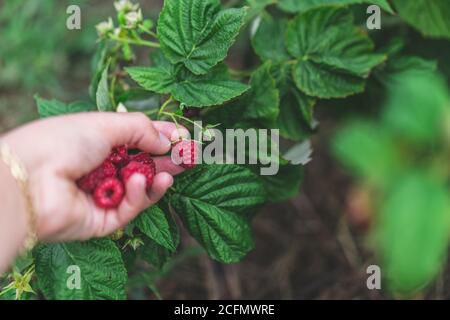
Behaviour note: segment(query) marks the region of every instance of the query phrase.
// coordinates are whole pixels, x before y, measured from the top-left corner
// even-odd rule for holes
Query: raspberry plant
[[[315,106],[328,100],[332,103],[362,93],[369,94],[374,89],[385,89],[388,77],[408,69],[435,69],[434,63],[403,54],[400,46],[392,42],[379,49],[355,16],[353,10],[357,4],[376,4],[384,10],[384,15],[393,14],[395,9],[404,20],[427,36],[450,37],[450,25],[444,13],[450,13],[449,3],[444,1],[408,0],[238,0],[221,4],[219,0],[165,0],[158,21],[147,19],[137,3],[122,0],[115,3],[117,17],[98,24],[99,44],[92,65],[92,79],[89,89],[91,101],[66,103],[36,97],[39,114],[43,117],[86,111],[114,112],[141,111],[153,119],[174,121],[193,129],[195,119],[203,120],[203,131],[213,126],[219,129],[276,128],[287,142],[301,143],[317,130],[318,123],[314,115]],[[151,268],[160,269],[176,253],[180,245],[180,228],[185,227],[212,259],[224,263],[234,263],[243,259],[254,246],[250,226],[252,218],[263,203],[284,201],[296,195],[302,182],[303,168],[280,155],[279,161],[280,169],[276,176],[260,176],[255,165],[200,165],[176,178],[174,186],[159,204],[145,211],[125,229],[107,238],[81,242],[39,245],[30,256],[18,260],[12,282],[6,291],[31,294],[30,280],[34,278],[33,288],[47,299],[124,299],[127,295],[127,276],[138,272],[136,266],[139,262],[146,261],[145,273]],[[248,70],[231,69],[226,59],[236,39],[250,44],[253,49]],[[67,285],[67,269],[75,265],[81,269],[81,290],[71,290]]]

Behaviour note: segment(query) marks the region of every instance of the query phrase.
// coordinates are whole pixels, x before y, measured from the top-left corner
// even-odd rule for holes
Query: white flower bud
[[[126,13],[131,11],[135,11],[139,9],[139,4],[134,4],[129,0],[121,0],[114,2],[114,6],[117,12],[124,12]]]
[[[130,12],[125,15],[126,25],[129,28],[134,28],[140,23],[143,21],[143,17],[141,9],[137,10],[139,11],[134,11]]]
[[[102,37],[114,30],[114,26],[112,18],[109,18],[108,21],[105,21],[100,23],[96,25],[96,29],[99,36]]]
[[[128,111],[126,107],[123,103],[119,103],[116,109],[116,112],[121,113],[127,113]]]

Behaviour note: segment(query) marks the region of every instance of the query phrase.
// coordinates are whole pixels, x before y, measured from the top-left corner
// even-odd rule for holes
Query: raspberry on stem
[[[107,178],[98,184],[95,190],[94,195],[94,200],[97,206],[104,209],[110,209],[117,208],[120,204],[124,196],[124,188],[122,183],[119,179],[115,178]]]
[[[198,163],[199,147],[197,142],[193,140],[183,140],[178,142],[173,146],[172,151],[172,160],[176,164],[186,169],[193,169]]]

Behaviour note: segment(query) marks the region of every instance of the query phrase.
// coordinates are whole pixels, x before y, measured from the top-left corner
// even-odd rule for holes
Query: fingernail
[[[163,145],[170,148],[171,144],[171,142],[165,135],[160,132],[159,135],[160,140]]]
[[[182,139],[188,139],[190,138],[190,134],[188,130],[184,128],[178,128],[173,131],[171,135],[171,140],[172,142],[176,142]]]

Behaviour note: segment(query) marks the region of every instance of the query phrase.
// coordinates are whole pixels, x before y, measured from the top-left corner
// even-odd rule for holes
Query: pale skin
[[[173,184],[173,176],[182,172],[182,168],[175,165],[167,154],[171,148],[171,142],[188,135],[187,129],[177,128],[174,123],[151,121],[144,115],[137,113],[122,114],[108,113],[86,113],[37,121],[12,131],[0,137],[0,142],[6,143],[26,167],[29,177],[29,188],[37,221],[37,235],[40,242],[59,242],[88,239],[106,236],[129,223],[143,210],[158,202]],[[127,182],[124,200],[117,209],[105,210],[97,207],[91,197],[79,189],[76,184],[77,180],[100,165],[114,146],[126,145],[152,154],[156,163],[157,173],[150,191],[146,192],[145,179],[142,175],[136,174]],[[6,271],[20,253],[29,226],[25,199],[6,165],[0,160],[0,198],[1,202],[0,221],[0,273]]]

